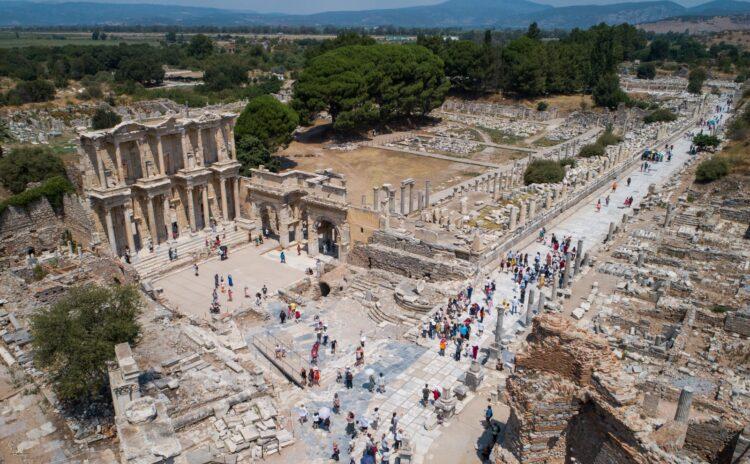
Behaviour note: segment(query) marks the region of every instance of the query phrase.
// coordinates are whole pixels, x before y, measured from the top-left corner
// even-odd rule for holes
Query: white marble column
[[[191,186],[186,187],[186,191],[188,203],[188,216],[190,227],[191,232],[196,232],[196,222],[194,205],[193,192],[193,187]]]
[[[155,212],[153,202],[154,199],[150,194],[147,198],[147,209],[149,225],[149,229],[152,241],[152,243],[154,246],[158,245],[158,232],[157,228]]]
[[[163,221],[165,228],[166,238],[167,242],[171,236],[171,218],[170,209],[169,194],[163,194]]]
[[[130,208],[123,206],[123,213],[126,233],[126,237],[129,249],[131,254],[136,252],[132,226],[131,219]]]
[[[234,220],[241,218],[240,191],[240,177],[235,177],[233,182],[234,186],[233,190],[234,212]],[[301,240],[301,228],[298,234],[300,234],[297,238],[298,241]]]
[[[183,160],[183,169],[189,169],[190,167],[188,157],[188,148],[189,142],[187,139],[187,134],[184,129],[179,132],[181,143],[181,148]]]
[[[94,149],[96,158],[97,166],[101,188],[107,188],[106,178],[106,174],[104,168],[101,151],[100,152],[101,147],[94,145]]]
[[[165,159],[162,146],[161,137],[158,133],[156,136],[157,156],[158,160],[160,173],[163,175],[166,175],[166,168]]]
[[[222,215],[224,222],[229,220],[228,208],[227,195],[226,183],[226,179],[220,177],[220,185],[221,203]]]
[[[116,164],[117,164],[116,168],[118,173],[119,180],[119,184],[124,185],[125,183],[125,177],[121,153],[120,142],[117,140],[114,141],[115,152]]]
[[[105,210],[105,220],[107,231],[108,237],[113,254],[117,257],[117,246],[112,217],[111,211],[110,207]]]
[[[210,222],[210,216],[208,198],[208,184],[204,184],[201,189],[203,212],[204,228],[209,228]]]

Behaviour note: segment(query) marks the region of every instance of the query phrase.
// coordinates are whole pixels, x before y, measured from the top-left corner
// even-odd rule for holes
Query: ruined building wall
[[[435,248],[426,243],[412,239],[403,239],[379,231],[375,231],[367,244],[355,244],[348,256],[348,262],[356,266],[369,268],[373,267],[413,278],[425,278],[433,281],[456,280],[464,279],[473,275],[474,269],[467,263],[462,263],[444,251]]]
[[[707,462],[714,464],[730,464],[734,450],[740,434],[742,430],[732,425],[718,421],[709,421],[707,422],[691,422],[688,427],[684,447],[685,450]]]
[[[45,197],[23,208],[10,206],[0,215],[0,254],[7,256],[17,256],[23,254],[29,246],[38,251],[55,249],[61,242],[63,233],[66,229],[71,232],[73,240],[85,247],[90,247],[92,228],[89,213],[77,195],[66,195],[63,200],[63,208],[58,213],[54,210]]]

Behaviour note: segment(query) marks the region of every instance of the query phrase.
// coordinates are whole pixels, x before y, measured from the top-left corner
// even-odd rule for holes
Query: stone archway
[[[258,211],[261,221],[262,232],[266,238],[272,238],[276,240],[280,240],[280,224],[278,210],[271,204],[265,203],[258,206]]]
[[[338,227],[330,220],[323,218],[319,218],[314,225],[314,232],[317,238],[318,250],[319,253],[338,259],[339,257],[341,241],[341,236]]]

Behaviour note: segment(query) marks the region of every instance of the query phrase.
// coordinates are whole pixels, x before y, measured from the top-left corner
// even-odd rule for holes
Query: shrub
[[[703,183],[708,183],[726,176],[729,172],[729,164],[725,159],[714,157],[711,159],[701,162],[697,168],[696,173],[696,181]]]
[[[12,196],[4,201],[0,203],[0,214],[9,206],[25,207],[34,202],[42,198],[46,198],[54,208],[60,208],[62,205],[62,199],[65,193],[73,192],[74,189],[71,183],[64,177],[54,177],[44,182],[41,186],[29,189],[17,195]]]
[[[543,101],[540,101],[537,105],[537,111],[538,111],[542,112],[547,110],[549,106],[547,102]]]
[[[24,191],[29,182],[40,182],[56,176],[66,176],[66,172],[62,161],[46,146],[21,146],[12,149],[8,155],[0,159],[0,183],[14,194],[18,194]]]
[[[96,111],[92,118],[92,129],[97,130],[105,129],[113,127],[121,122],[122,120],[121,116],[108,108],[100,107]]]
[[[600,145],[603,147],[619,144],[622,140],[621,136],[616,135],[612,132],[611,128],[609,128],[599,136],[594,144]]]
[[[564,167],[567,166],[571,166],[569,167],[574,168],[577,164],[575,159],[571,157],[567,157],[559,160],[559,164]]]
[[[603,156],[605,153],[605,148],[602,144],[595,143],[589,144],[582,146],[578,156],[586,158],[598,156]]]
[[[644,117],[644,123],[649,124],[659,122],[669,122],[677,120],[677,115],[670,110],[664,108],[662,109],[658,109],[652,112]]]
[[[652,63],[641,63],[638,67],[636,72],[638,79],[654,79],[656,75],[656,66]]]
[[[700,95],[702,91],[703,84],[707,77],[705,69],[701,68],[697,68],[690,71],[688,78],[688,85],[687,89],[690,93]]]
[[[565,170],[562,164],[556,161],[550,160],[534,160],[528,165],[524,174],[524,181],[526,185],[549,183],[557,183],[562,181],[565,176]]]
[[[713,135],[703,134],[699,134],[693,137],[693,143],[698,150],[705,150],[710,147],[715,149],[720,143],[719,138]]]

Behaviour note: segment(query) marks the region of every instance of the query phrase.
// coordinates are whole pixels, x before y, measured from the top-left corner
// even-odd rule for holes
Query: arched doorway
[[[277,212],[275,208],[268,204],[260,205],[259,211],[262,225],[262,232],[264,237],[279,240],[279,221]]]
[[[340,235],[338,230],[333,223],[325,219],[320,219],[316,225],[316,231],[318,238],[318,249],[319,253],[339,259],[339,253]]]

